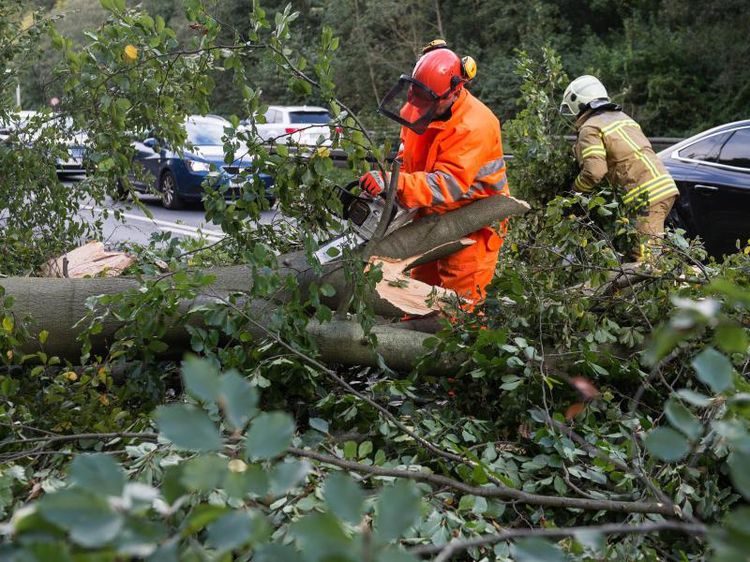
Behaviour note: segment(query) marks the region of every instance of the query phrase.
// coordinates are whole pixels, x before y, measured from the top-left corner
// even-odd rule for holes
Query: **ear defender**
[[[470,56],[466,56],[461,59],[461,69],[462,75],[467,81],[472,80],[476,76],[477,70],[477,65],[474,59]]]

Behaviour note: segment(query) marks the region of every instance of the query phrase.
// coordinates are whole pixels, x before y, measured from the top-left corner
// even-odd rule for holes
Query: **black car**
[[[658,154],[677,183],[680,195],[670,216],[676,225],[686,230],[690,237],[700,236],[710,254],[718,258],[737,251],[737,239],[743,248],[750,239],[750,119],[719,126],[685,140]]]

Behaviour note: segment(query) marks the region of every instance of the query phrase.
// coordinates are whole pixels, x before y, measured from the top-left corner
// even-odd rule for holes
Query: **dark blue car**
[[[700,236],[710,254],[718,258],[736,252],[738,239],[741,247],[745,247],[750,239],[750,119],[720,126],[685,140],[658,154],[676,181],[680,194],[670,216],[675,224],[685,229],[690,237]]]
[[[229,121],[216,117],[190,116],[185,124],[188,140],[192,145],[191,149],[180,154],[166,147],[158,146],[155,138],[146,138],[139,142],[135,142],[136,154],[136,163],[144,168],[153,178],[152,182],[145,182],[134,174],[129,178],[137,191],[149,193],[154,189],[160,193],[164,207],[168,209],[178,209],[187,201],[200,201],[204,195],[204,181],[213,182],[214,187],[230,186],[225,192],[226,197],[230,199],[238,196],[242,185],[253,178],[253,173],[249,174],[247,179],[240,174],[251,166],[252,162],[249,156],[238,151],[236,160],[230,164],[224,163],[224,128],[230,126]],[[256,174],[265,183],[265,197],[273,205],[272,178],[265,174]]]

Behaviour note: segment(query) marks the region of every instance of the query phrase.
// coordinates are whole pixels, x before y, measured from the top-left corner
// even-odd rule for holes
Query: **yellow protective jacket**
[[[578,137],[575,146],[575,154],[581,169],[574,183],[576,189],[582,191],[590,191],[606,176],[613,185],[620,190],[624,202],[639,207],[652,205],[679,193],[672,177],[654,152],[649,141],[643,134],[639,125],[622,111],[612,110],[589,110],[580,117],[576,123]]]

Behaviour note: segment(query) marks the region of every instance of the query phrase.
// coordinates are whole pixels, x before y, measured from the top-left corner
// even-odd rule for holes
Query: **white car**
[[[10,114],[7,120],[0,121],[0,141],[7,141],[11,136],[16,135],[23,140],[24,137],[24,130],[29,126],[29,122],[39,114],[35,111],[29,111],[25,110],[14,114]]]
[[[320,137],[324,137],[320,144],[324,146],[330,145],[331,130],[328,124],[332,121],[331,113],[323,107],[311,106],[281,106],[273,105],[268,107],[265,124],[256,123],[257,133],[263,141],[271,143],[284,144],[317,145]],[[242,125],[249,126],[249,121],[245,120]]]
[[[15,114],[11,114],[7,120],[0,122],[0,142],[21,142],[32,146],[39,138],[44,130],[55,128],[57,140],[66,147],[68,156],[64,158],[56,157],[56,167],[58,174],[86,174],[84,160],[87,150],[88,137],[86,133],[75,131],[73,127],[73,122],[71,118],[62,118],[58,115],[23,110]]]

